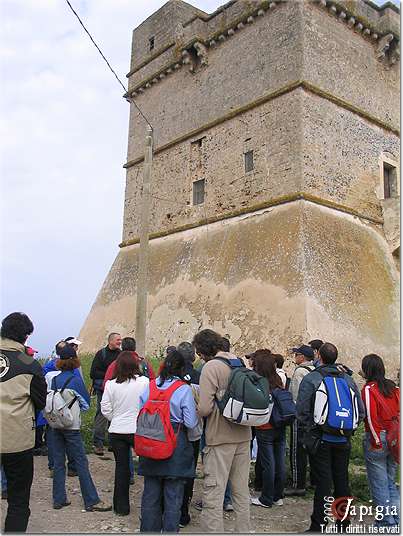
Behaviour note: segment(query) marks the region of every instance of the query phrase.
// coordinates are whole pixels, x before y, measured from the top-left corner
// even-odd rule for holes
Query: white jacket
[[[139,401],[140,395],[149,384],[149,379],[144,376],[136,376],[136,379],[128,380],[122,383],[116,383],[116,379],[110,380],[106,382],[101,404],[101,413],[110,421],[109,433],[131,434],[136,432],[136,427],[139,410]]]

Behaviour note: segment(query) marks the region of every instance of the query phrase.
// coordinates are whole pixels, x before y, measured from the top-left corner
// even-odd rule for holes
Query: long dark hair
[[[184,374],[185,360],[182,354],[176,350],[174,350],[164,359],[159,375],[160,381],[158,385],[159,387],[162,386],[165,381],[174,377],[178,377],[182,379]]]
[[[381,357],[375,354],[369,354],[363,358],[361,367],[365,378],[368,381],[375,381],[381,394],[386,397],[390,397],[395,389],[396,385],[392,380],[385,378],[385,368],[384,363]]]
[[[261,349],[254,352],[253,356],[254,370],[259,374],[267,379],[269,383],[270,390],[277,388],[283,388],[283,384],[281,379],[276,370],[276,362],[270,350],[265,349]]]
[[[118,356],[116,363],[115,375],[116,379],[116,383],[123,383],[128,380],[133,379],[135,380],[135,375],[141,375],[139,364],[132,351],[122,351]]]

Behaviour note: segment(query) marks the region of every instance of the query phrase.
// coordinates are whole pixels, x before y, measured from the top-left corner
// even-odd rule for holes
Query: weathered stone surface
[[[259,347],[268,347],[283,352],[304,340],[320,336],[336,343],[345,359],[357,368],[359,359],[367,352],[377,351],[388,358],[395,359],[398,354],[398,318],[399,306],[396,285],[397,273],[390,253],[379,231],[351,216],[299,200],[294,203],[153,240],[150,251],[150,281],[148,305],[148,351],[153,354],[170,344],[191,338],[198,329],[209,326],[229,335],[236,351],[240,353]],[[134,334],[135,303],[138,245],[122,249],[79,336],[90,342],[92,351],[102,345],[108,332],[114,329],[126,334]]]

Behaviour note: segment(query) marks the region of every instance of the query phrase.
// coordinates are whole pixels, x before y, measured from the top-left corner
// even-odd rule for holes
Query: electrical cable
[[[85,26],[77,12],[73,8],[69,0],[65,0],[71,10],[78,20],[80,24],[89,37],[92,42],[107,65],[108,67],[115,77],[120,85],[124,90],[127,95],[128,90],[122,82],[97,44],[90,33]],[[151,129],[153,128],[151,124],[141,109],[137,104],[132,97],[128,97],[128,100],[133,103],[145,121]]]

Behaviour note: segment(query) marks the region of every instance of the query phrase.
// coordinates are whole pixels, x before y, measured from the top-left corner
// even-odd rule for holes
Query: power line
[[[65,0],[67,4],[71,10],[78,20],[80,24],[89,37],[92,42],[107,65],[108,67],[115,77],[120,85],[126,93],[129,91],[127,89],[120,79],[115,71],[112,67],[100,48],[95,41],[90,33],[85,26],[77,12],[73,8],[69,0]],[[137,104],[132,97],[129,97],[130,102],[132,102],[139,112],[147,124],[152,128],[152,126],[144,114],[141,109]]]

